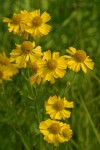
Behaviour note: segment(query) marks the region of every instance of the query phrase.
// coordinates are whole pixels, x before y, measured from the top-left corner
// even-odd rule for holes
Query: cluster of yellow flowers
[[[68,108],[72,108],[74,107],[73,102],[68,102],[65,98],[61,99],[62,98],[56,96],[56,95],[54,96],[50,96],[47,102],[45,102],[45,105],[46,113],[50,115],[50,119],[45,120],[47,121],[42,121],[39,126],[39,128],[41,132],[44,136],[44,140],[45,140],[49,143],[54,143],[55,146],[58,146],[59,143],[63,143],[64,142],[69,141],[69,140],[72,136],[72,131],[69,124],[64,123],[60,121],[57,120],[65,120],[65,119],[70,117],[70,111],[65,109]]]
[[[12,50],[10,54],[10,58],[7,57],[4,53],[0,55],[0,83],[2,83],[2,80],[11,80],[12,76],[18,73],[18,69],[24,68],[28,68],[32,70],[32,75],[29,80],[31,84],[33,84],[38,83],[36,84],[44,83],[47,81],[51,82],[49,83],[54,83],[56,78],[63,78],[66,73],[66,71],[68,68],[76,72],[80,71],[81,68],[85,74],[86,73],[88,69],[88,68],[92,70],[94,65],[93,61],[87,55],[85,51],[81,50],[77,50],[73,47],[68,47],[70,48],[65,51],[70,55],[62,55],[58,52],[53,52],[53,53],[49,50],[42,52],[42,50],[41,46],[36,46],[34,41],[30,41],[28,37],[34,37],[32,38],[36,39],[40,37],[49,33],[51,29],[50,25],[46,24],[51,18],[51,16],[46,12],[44,12],[41,16],[40,14],[40,10],[36,10],[32,12],[29,12],[25,10],[24,11],[20,11],[20,13],[18,14],[14,13],[11,19],[4,17],[3,22],[7,22],[8,24],[8,30],[14,34],[24,37],[24,41],[20,44],[16,44],[16,48]],[[44,136],[44,140],[45,140],[49,143],[54,143],[54,145],[58,145],[60,143],[67,141],[71,138],[72,134],[72,131],[69,124],[64,123],[65,119],[70,117],[70,111],[65,109],[68,108],[72,108],[74,107],[73,102],[69,102],[65,99],[67,98],[63,98],[57,97],[56,95],[54,96],[50,96],[48,100],[45,104],[46,113],[50,115],[50,119],[45,120],[47,121],[42,121],[39,126],[40,131]],[[60,120],[64,120],[62,122],[58,121]]]
[[[11,51],[10,56],[10,62],[15,62],[19,69],[20,68],[25,68],[29,67],[33,70],[33,74],[30,78],[31,85],[32,84],[38,83],[37,84],[44,83],[47,81],[51,81],[49,82],[54,83],[56,78],[63,78],[66,72],[66,69],[69,68],[76,72],[78,72],[82,67],[82,69],[85,73],[87,72],[87,68],[92,69],[93,69],[94,64],[92,60],[87,55],[85,51],[81,50],[76,50],[75,48],[71,47],[70,46],[68,50],[65,51],[70,55],[66,55],[60,56],[60,53],[58,52],[51,53],[51,52],[52,51],[48,50],[43,53],[42,54],[42,50],[41,46],[36,46],[35,48],[35,43],[34,41],[32,42],[28,40],[28,39],[29,35],[36,39],[44,35],[48,34],[51,29],[51,26],[45,23],[51,19],[50,15],[46,12],[44,12],[41,16],[40,14],[40,10],[36,10],[32,12],[29,12],[25,10],[17,14],[14,13],[12,19],[6,18],[4,16],[3,22],[7,22],[9,29],[8,27],[9,32],[12,32],[19,35],[24,36],[27,40],[25,40],[20,44],[16,44],[16,48]]]
[[[40,14],[40,10],[36,10],[32,12],[29,12],[25,10],[24,11],[20,11],[20,13],[18,14],[14,13],[12,17],[12,19],[6,18],[6,16],[3,20],[3,22],[7,22],[8,24],[9,30],[8,28],[9,32],[13,32],[13,34],[17,34],[21,36],[24,36],[24,38],[28,39],[29,36],[31,36],[35,38],[38,38],[44,35],[48,34],[51,29],[51,26],[46,24],[46,22],[48,22],[51,18],[51,17],[48,13],[44,12],[41,16]]]

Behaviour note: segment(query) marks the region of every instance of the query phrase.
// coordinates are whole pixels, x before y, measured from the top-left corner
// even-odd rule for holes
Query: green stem
[[[5,86],[3,81],[2,86],[2,90],[4,98],[5,105],[8,110],[10,108],[10,104],[8,99],[6,95]]]
[[[78,148],[79,150],[79,147],[77,143],[73,140],[71,140],[71,142],[77,150]]]
[[[90,71],[91,74],[98,82],[100,85],[100,78],[98,76],[97,77],[93,71]]]
[[[95,135],[97,139],[99,144],[100,144],[100,137],[93,122],[87,108],[81,96],[80,94],[80,97],[81,101],[83,108],[84,106],[84,109],[86,112],[88,118],[93,129]]]
[[[18,135],[20,135],[22,141],[26,149],[26,150],[30,150],[28,147],[28,146],[25,141],[22,134],[21,135],[21,131],[18,119],[17,114],[14,107],[13,102],[11,105],[10,103],[8,97],[7,99],[4,83],[3,85],[3,89],[5,102],[8,108],[8,109],[12,109],[13,112],[16,120],[16,122],[18,129],[20,132],[19,132],[14,128],[16,127],[12,127],[15,129],[16,133],[18,133]]]
[[[14,129],[16,132],[20,137],[26,149],[26,150],[30,150],[23,137],[21,133],[14,128]]]
[[[72,78],[66,85],[66,87],[64,91],[63,96],[68,95],[68,94],[70,90],[75,77],[76,73],[75,72]]]
[[[38,0],[38,8],[41,9],[41,0]]]

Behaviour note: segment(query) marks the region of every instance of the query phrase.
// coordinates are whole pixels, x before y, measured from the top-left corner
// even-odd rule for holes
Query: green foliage
[[[39,122],[46,119],[45,118],[44,102],[48,99],[49,95],[53,95],[56,94],[62,96],[64,95],[74,102],[75,106],[72,111],[71,118],[67,121],[71,123],[71,127],[73,131],[73,135],[72,140],[68,142],[60,145],[57,150],[100,150],[100,138],[99,134],[100,130],[100,115],[99,111],[100,107],[100,71],[99,67],[100,61],[100,20],[100,4],[99,0],[92,0],[94,1],[86,0],[87,1],[79,0],[25,0],[6,0],[4,1],[0,0],[0,22],[1,26],[0,31],[0,52],[5,51],[9,57],[11,50],[15,47],[15,43],[20,43],[23,39],[8,32],[7,25],[1,22],[3,17],[11,17],[14,12],[18,12],[25,9],[29,11],[41,8],[41,12],[46,11],[51,15],[51,19],[50,23],[52,26],[52,31],[48,35],[41,38],[36,43],[42,46],[43,51],[50,49],[53,51],[58,51],[64,55],[66,49],[71,46],[81,49],[85,50],[88,54],[94,60],[95,64],[94,70],[84,74],[81,72],[76,74],[73,81],[73,76],[72,72],[68,71],[66,75],[63,79],[58,79],[54,86],[47,83],[44,85],[39,86],[37,85],[31,87],[27,80],[27,74],[25,74],[24,70],[14,77],[12,82],[4,82],[3,85],[0,85],[0,150],[47,150],[56,149],[43,140],[43,138],[38,129]]]

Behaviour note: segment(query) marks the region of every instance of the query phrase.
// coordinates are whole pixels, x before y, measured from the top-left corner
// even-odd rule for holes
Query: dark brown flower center
[[[66,129],[65,127],[62,131],[62,134],[65,138],[73,136],[72,135],[72,130],[66,127]]]
[[[12,19],[12,20],[15,25],[19,25],[22,19],[21,15],[19,14],[17,14],[13,16]]]
[[[9,58],[3,57],[2,57],[0,61],[0,65],[1,64],[5,66],[9,65],[10,63],[10,62]]]
[[[64,108],[64,102],[60,100],[56,102],[54,106],[54,108],[58,111],[65,109]]]
[[[49,60],[47,63],[47,67],[51,70],[55,70],[57,67],[57,61],[53,59]]]
[[[21,45],[21,48],[23,52],[24,53],[28,54],[28,53],[32,52],[33,48],[33,46],[32,42],[28,41],[24,41]]]
[[[80,62],[84,62],[85,59],[87,55],[86,54],[83,50],[77,50],[77,51],[74,56],[74,57],[76,60],[76,61]]]
[[[61,127],[59,123],[52,123],[49,129],[51,133],[56,134],[60,132]]]
[[[37,73],[38,67],[36,63],[35,62],[31,65],[33,71],[35,72],[33,73]]]
[[[39,16],[37,16],[33,18],[32,23],[34,26],[40,26],[42,23],[42,18]]]

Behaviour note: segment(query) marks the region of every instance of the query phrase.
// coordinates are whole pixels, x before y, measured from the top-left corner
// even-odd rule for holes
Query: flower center
[[[68,137],[71,136],[72,132],[67,128],[66,128],[62,130],[62,134],[64,137]]]
[[[60,123],[52,123],[49,129],[51,133],[55,134],[59,133],[61,128],[59,124]]]
[[[37,16],[33,18],[32,23],[34,26],[40,26],[42,23],[42,18],[39,16]]]
[[[33,46],[32,42],[28,41],[24,41],[21,45],[21,48],[23,52],[24,53],[28,54],[28,53],[32,52],[33,48]]]
[[[0,78],[1,80],[3,76],[3,72],[1,71],[0,71]]]
[[[20,14],[16,14],[18,15],[14,15],[12,18],[12,22],[13,21],[15,25],[19,25],[22,19],[21,15]]]
[[[10,62],[9,58],[7,58],[3,57],[0,61],[1,64],[5,66],[9,65],[10,63]]]
[[[37,73],[38,67],[36,63],[33,63],[31,66],[33,71],[36,73]]]
[[[60,100],[56,102],[54,106],[56,110],[58,110],[59,111],[64,109],[64,102]]]
[[[83,62],[85,59],[87,55],[86,54],[83,50],[78,50],[75,54],[74,56],[76,60],[76,61],[81,62]]]
[[[55,70],[57,67],[57,61],[56,61],[53,59],[49,60],[47,63],[47,67],[52,70]]]

